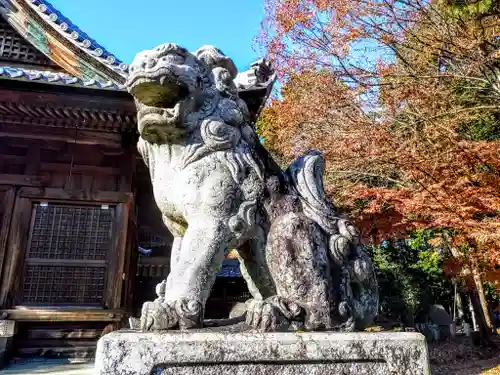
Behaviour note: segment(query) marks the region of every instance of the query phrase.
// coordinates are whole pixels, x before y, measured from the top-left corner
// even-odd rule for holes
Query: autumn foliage
[[[469,270],[469,266],[495,278],[499,275],[494,266],[500,262],[500,13],[495,2],[484,0],[470,2],[406,0],[267,0],[266,14],[259,42],[275,65],[282,85],[281,93],[263,112],[257,128],[267,147],[287,161],[309,148],[322,149],[327,161],[325,186],[338,205],[352,213],[368,239],[377,242],[384,238],[403,237],[412,229],[431,228],[443,230],[433,241],[434,246],[450,251],[453,262],[449,269]]]

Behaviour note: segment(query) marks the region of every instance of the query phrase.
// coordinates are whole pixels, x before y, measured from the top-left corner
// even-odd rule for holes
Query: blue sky
[[[257,35],[264,12],[262,0],[85,0],[81,1],[71,0],[50,0],[48,1],[81,29],[124,62],[130,63],[137,52],[167,42],[177,43],[193,51],[205,44],[212,44],[219,48],[227,55],[233,59],[240,70],[246,70],[251,63],[260,57],[253,49],[253,37]]]

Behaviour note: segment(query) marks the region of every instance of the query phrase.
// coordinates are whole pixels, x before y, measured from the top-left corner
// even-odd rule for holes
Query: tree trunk
[[[458,290],[457,293],[457,315],[458,321],[465,321],[470,324],[470,319],[467,313],[465,308],[466,304],[464,302],[464,296],[462,291]]]
[[[473,300],[474,308],[475,312],[478,319],[479,330],[481,343],[483,345],[492,345],[492,341],[491,338],[493,329],[489,312],[482,282],[479,269],[477,264],[475,260],[472,260],[471,264],[472,274],[476,289],[473,295],[472,302]]]
[[[477,292],[479,299],[485,326],[492,333],[493,327],[488,306],[484,292],[483,284],[481,278],[477,264],[476,265],[474,261],[472,267],[472,272]]]
[[[488,329],[484,320],[484,315],[482,312],[482,308],[477,290],[474,290],[471,294],[471,301],[474,307],[474,313],[476,317],[478,323],[479,329],[479,344],[483,346],[494,346],[493,342],[491,338],[492,334],[491,330]]]
[[[479,267],[477,261],[474,257],[469,257],[469,265],[464,265],[464,270],[469,271],[472,276],[477,292],[477,297],[479,297],[479,303],[476,303],[475,292],[472,296],[472,302],[475,311],[472,313],[476,315],[477,321],[479,325],[482,338],[487,341],[491,342],[492,325],[488,307],[484,292],[483,284],[481,279]],[[458,259],[463,258],[463,255],[454,247],[450,245],[450,249],[453,256]],[[449,236],[445,235],[446,240],[451,243]]]
[[[473,291],[469,293],[469,309],[471,317],[472,325],[472,331],[474,331],[478,330],[478,313],[479,309],[477,307],[478,303],[475,303],[475,298],[474,291]]]

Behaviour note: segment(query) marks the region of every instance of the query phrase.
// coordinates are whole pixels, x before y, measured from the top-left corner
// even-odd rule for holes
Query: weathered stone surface
[[[0,320],[0,369],[5,365],[11,349],[14,336],[15,332],[15,321],[9,320]]]
[[[175,44],[165,44],[138,54],[130,66],[126,89],[134,96],[138,114],[139,150],[150,172],[155,198],[166,225],[174,236],[169,277],[157,286],[158,299],[144,304],[140,320],[131,319],[131,326],[144,331],[201,327],[203,320],[204,307],[227,249],[237,248],[241,258],[241,270],[254,299],[247,302],[247,323],[261,330],[276,330],[284,324],[311,330],[325,329],[351,331],[362,328],[374,320],[378,306],[378,291],[371,261],[359,244],[357,232],[347,219],[340,216],[325,194],[323,183],[324,160],[319,152],[312,151],[297,159],[283,172],[259,141],[244,101],[238,98],[236,65],[216,47],[205,46],[192,53]],[[263,65],[255,68],[257,80],[269,75]]]
[[[230,312],[229,317],[230,318],[238,317],[244,315],[246,311],[246,307],[245,303],[237,302],[232,308]]]
[[[96,375],[249,375],[295,375],[299,374],[316,375],[330,374],[359,375],[430,375],[428,353],[425,339],[420,333],[326,333],[322,332],[300,333],[259,333],[222,331],[218,332],[195,331],[182,332],[176,331],[157,333],[146,333],[119,331],[104,336],[98,343],[96,362]]]

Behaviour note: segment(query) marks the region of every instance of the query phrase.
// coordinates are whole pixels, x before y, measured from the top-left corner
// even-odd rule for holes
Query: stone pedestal
[[[9,358],[9,354],[12,344],[15,332],[15,321],[7,320],[0,320],[0,368],[2,368],[6,365]]]
[[[424,336],[418,333],[331,333],[327,332],[293,333],[212,332],[208,331],[188,332],[142,333],[126,331],[118,331],[106,335],[99,340],[96,359],[96,375],[278,375],[296,375],[300,374],[315,375],[331,374],[356,375],[430,375],[427,345]]]

